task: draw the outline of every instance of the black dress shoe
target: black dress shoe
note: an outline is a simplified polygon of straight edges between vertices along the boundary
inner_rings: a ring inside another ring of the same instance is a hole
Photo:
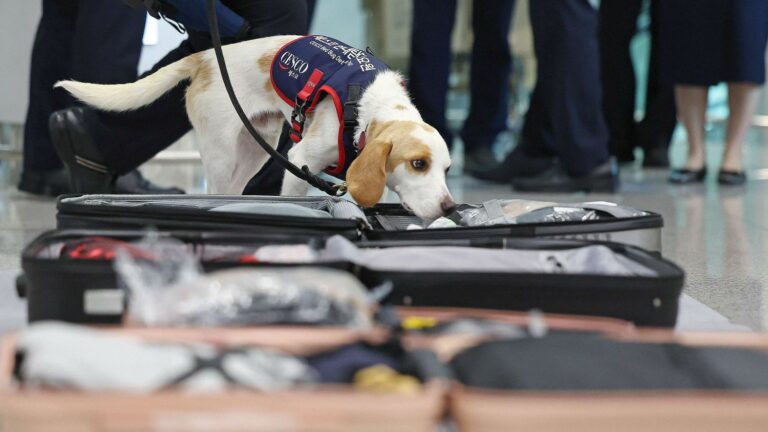
[[[615,158],[611,157],[604,163],[594,169],[586,175],[577,177],[569,175],[560,165],[554,166],[543,173],[533,177],[515,179],[512,184],[515,190],[525,192],[541,192],[562,193],[582,191],[589,192],[604,192],[613,193],[618,189],[620,181],[618,165]]]
[[[26,171],[22,172],[20,181],[17,188],[21,191],[37,195],[55,197],[64,194],[71,193],[68,176],[64,168],[47,171]]]
[[[722,185],[728,185],[733,186],[742,185],[746,182],[747,178],[745,171],[732,171],[720,170],[718,174],[718,183]]]
[[[668,149],[664,147],[657,147],[650,149],[644,149],[643,167],[652,168],[665,168],[669,167],[670,161],[669,163]]]
[[[468,171],[468,174],[478,179],[500,183],[510,183],[514,178],[521,177],[527,177],[534,176],[543,172],[550,168],[554,165],[554,159],[549,157],[533,157],[526,154],[518,146],[500,163],[488,169]]]
[[[152,195],[161,194],[185,194],[185,191],[176,187],[162,187],[149,181],[137,170],[133,170],[128,173],[117,178],[111,193],[118,194],[148,194]]]
[[[498,163],[493,154],[490,148],[486,146],[464,153],[464,172],[470,172],[487,170],[497,165]]]
[[[74,107],[54,112],[49,119],[49,129],[53,145],[66,167],[72,192],[83,194],[117,193],[124,194],[179,194],[185,192],[178,188],[163,188],[153,184],[145,179],[136,169],[118,178],[114,170],[109,167],[101,150],[92,138],[87,129],[87,117],[89,113],[86,107]]]
[[[693,183],[702,182],[706,176],[706,167],[704,167],[699,170],[677,169],[672,170],[668,179],[669,182],[675,184],[688,184]]]

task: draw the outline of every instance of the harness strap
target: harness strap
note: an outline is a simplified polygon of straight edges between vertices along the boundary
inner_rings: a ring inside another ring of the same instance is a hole
[[[314,69],[301,91],[297,94],[293,111],[291,115],[291,125],[290,138],[295,144],[302,140],[302,135],[306,118],[306,112],[309,106],[308,102],[316,92],[319,83],[324,76],[324,72],[319,69]]]
[[[362,88],[360,84],[353,83],[348,85],[347,90],[347,97],[343,109],[343,114],[344,124],[346,128],[354,129],[358,124],[358,105],[362,95]]]
[[[344,125],[350,134],[354,134],[354,132],[359,125],[359,103],[361,99],[363,91],[361,84],[352,83],[347,86],[347,98],[344,105],[343,110]],[[366,131],[363,131],[360,136],[357,142],[354,143],[355,150],[359,153],[366,146]]]

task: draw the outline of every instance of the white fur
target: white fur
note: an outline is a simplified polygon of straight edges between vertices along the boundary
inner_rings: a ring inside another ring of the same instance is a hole
[[[211,193],[240,194],[249,180],[267,161],[268,156],[244,129],[229,100],[220,76],[213,50],[196,54],[196,62],[189,57],[165,67],[151,75],[132,84],[102,85],[65,81],[56,83],[87,104],[103,110],[122,111],[132,110],[151,103],[184,79],[192,79],[186,98],[187,112],[195,131]],[[257,60],[276,51],[282,46],[299,36],[277,36],[228,45],[223,48],[232,84],[245,111],[258,131],[267,141],[276,146],[283,119],[290,119],[291,108],[272,91],[268,91],[269,71],[259,70]],[[423,218],[435,218],[442,215],[441,202],[453,202],[445,184],[445,171],[451,162],[446,145],[437,132],[419,129],[413,135],[430,148],[432,162],[427,173],[415,175],[402,166],[396,167],[387,180],[387,185],[398,194],[405,205]],[[373,122],[385,122],[395,120],[424,122],[402,85],[403,78],[393,70],[380,73],[363,94],[359,106],[359,125],[355,132],[356,139]],[[331,98],[324,98],[308,118],[303,139],[289,151],[289,160],[298,166],[307,165],[313,173],[318,173],[338,161],[338,118]],[[291,196],[306,195],[309,185],[286,172],[281,194]],[[197,71],[201,61],[215,72],[207,75],[208,83],[198,82]]]

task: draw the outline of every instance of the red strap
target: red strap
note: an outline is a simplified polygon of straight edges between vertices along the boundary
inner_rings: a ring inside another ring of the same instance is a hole
[[[322,78],[324,74],[320,69],[314,69],[301,91],[296,95],[296,104],[292,116],[292,129],[289,135],[290,139],[295,143],[301,142],[304,123],[304,115],[307,108],[306,106],[306,102],[314,92]]]
[[[308,80],[302,89],[297,95],[297,99],[305,101],[311,96],[324,74],[320,69],[314,69]]]

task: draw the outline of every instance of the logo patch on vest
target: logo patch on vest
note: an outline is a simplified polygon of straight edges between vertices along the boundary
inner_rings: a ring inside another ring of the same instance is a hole
[[[295,55],[289,51],[286,50],[281,54],[278,66],[282,71],[286,71],[291,78],[298,79],[300,75],[302,75],[308,71],[309,67],[308,62]]]

